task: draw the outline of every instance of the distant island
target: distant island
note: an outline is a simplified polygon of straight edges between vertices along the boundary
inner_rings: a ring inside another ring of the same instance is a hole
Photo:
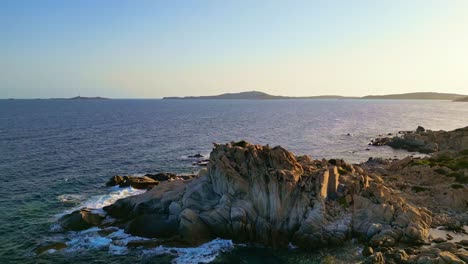
[[[250,92],[231,93],[227,93],[219,95],[209,96],[198,96],[176,97],[165,97],[162,99],[233,99],[256,100],[261,100],[282,99],[346,99],[357,98],[355,97],[348,97],[333,95],[314,96],[304,97],[299,97],[279,96],[271,95],[263,92],[255,91],[248,91]]]
[[[453,100],[455,102],[468,102],[468,96],[464,97]]]
[[[89,97],[75,96],[77,97],[67,98],[49,98],[52,100],[109,100],[109,98],[99,97]]]
[[[414,93],[395,94],[385,95],[371,95],[362,97],[362,99],[399,99],[420,100],[456,100],[464,97],[467,95],[465,95],[446,93],[424,92],[418,92]]]
[[[401,94],[379,95],[372,95],[361,97],[350,97],[335,95],[311,96],[300,97],[278,96],[268,94],[263,92],[255,91],[248,91],[250,92],[231,93],[227,93],[219,95],[207,96],[198,96],[176,97],[164,97],[163,99],[167,100],[182,99],[198,99],[224,99],[251,100],[268,100],[291,99],[395,99],[400,100],[404,99],[409,100],[459,100],[463,98],[468,98],[467,95],[444,93],[425,92],[409,93]]]

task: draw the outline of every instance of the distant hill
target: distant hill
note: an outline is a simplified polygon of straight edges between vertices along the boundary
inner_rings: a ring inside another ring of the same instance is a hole
[[[51,100],[109,100],[109,98],[99,97],[87,97],[75,96],[77,97],[67,98],[51,98]]]
[[[386,95],[371,95],[362,97],[362,99],[399,99],[420,100],[455,100],[463,97],[467,95],[465,95],[446,93],[423,92],[422,92],[419,92],[415,93],[394,94]]]
[[[234,99],[251,100],[255,100],[288,99],[348,99],[352,97],[347,97],[332,95],[301,97],[276,96],[261,92],[257,91],[248,91],[250,92],[231,93],[227,93],[219,95],[209,96],[198,96],[176,97],[165,97],[162,99],[221,99]]]
[[[84,97],[78,96],[76,97],[70,98],[67,100],[107,100],[110,98],[98,97]]]
[[[454,102],[468,102],[468,96],[460,98],[454,100]]]
[[[228,93],[219,95],[209,96],[199,96],[177,97],[165,97],[162,99],[232,99],[255,100],[288,99],[390,99],[401,100],[405,99],[412,100],[457,100],[466,97],[466,95],[443,93],[424,92],[412,93],[399,94],[381,95],[372,95],[361,97],[349,97],[334,95],[315,96],[297,97],[280,96],[276,96],[261,92],[257,91],[251,91],[247,92],[233,93]]]

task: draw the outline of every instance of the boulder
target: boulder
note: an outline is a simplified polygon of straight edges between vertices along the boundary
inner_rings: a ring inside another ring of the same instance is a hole
[[[440,237],[433,239],[432,242],[437,243],[442,243],[447,241],[447,239]]]
[[[110,180],[105,184],[108,186],[113,186],[118,185],[122,188],[126,187],[130,187],[137,189],[149,189],[159,184],[159,182],[147,176],[140,177],[132,176],[121,176],[117,175],[110,178]]]
[[[373,255],[374,251],[372,247],[367,247],[369,246],[365,247],[364,248],[362,252],[363,257],[364,256],[368,256]]]
[[[373,254],[373,255],[369,257],[365,263],[374,264],[386,264],[384,256],[381,252],[377,252]]]
[[[171,179],[173,179],[177,177],[177,175],[173,173],[159,173],[155,174],[147,174],[144,176],[152,179],[156,181],[167,181]]]
[[[123,176],[118,175],[111,177],[107,183],[106,182],[106,186],[114,186],[119,185],[125,181],[125,177],[127,177],[128,176]]]
[[[439,257],[446,263],[453,264],[465,264],[465,262],[461,260],[455,255],[449,252],[445,251],[439,253]]]
[[[73,212],[69,214],[65,215],[59,219],[59,223],[64,229],[69,230],[78,231],[82,230],[87,229],[93,226],[99,226],[105,217],[105,216],[99,213],[95,212],[90,209],[85,208]]]

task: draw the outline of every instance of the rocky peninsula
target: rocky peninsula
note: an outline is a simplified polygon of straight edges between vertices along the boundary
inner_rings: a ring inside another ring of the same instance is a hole
[[[450,237],[435,237],[431,233],[436,226],[462,236],[467,233],[464,227],[468,222],[468,127],[448,132],[417,131],[405,134],[401,139],[405,142],[417,142],[420,150],[430,149],[434,153],[431,157],[419,158],[408,157],[401,160],[386,160],[375,158],[360,164],[350,164],[341,159],[319,160],[306,156],[296,156],[280,146],[274,147],[250,144],[244,141],[221,144],[214,144],[207,166],[197,175],[183,176],[172,174],[147,175],[143,177],[125,176],[114,176],[107,184],[147,189],[144,193],[118,200],[113,204],[104,208],[104,213],[97,213],[90,209],[81,209],[63,217],[59,221],[63,228],[70,230],[79,230],[94,226],[106,227],[113,226],[124,228],[127,233],[144,237],[159,238],[151,246],[166,244],[198,245],[218,237],[244,243],[255,243],[278,248],[294,245],[306,250],[322,247],[340,246],[347,240],[357,238],[364,246],[363,254],[367,263],[464,263],[468,261],[468,240],[448,241]],[[407,146],[400,142],[398,146]]]

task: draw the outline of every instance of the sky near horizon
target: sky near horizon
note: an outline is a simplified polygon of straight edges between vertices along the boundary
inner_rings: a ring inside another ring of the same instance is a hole
[[[168,96],[207,95],[256,90],[275,95],[300,96],[327,95],[333,94],[351,96],[429,91],[468,94],[468,0],[391,0],[271,1],[220,1],[210,0],[138,1],[108,0],[54,1],[2,0],[0,6],[0,98],[38,98],[84,96],[100,96],[116,98],[157,98]]]

